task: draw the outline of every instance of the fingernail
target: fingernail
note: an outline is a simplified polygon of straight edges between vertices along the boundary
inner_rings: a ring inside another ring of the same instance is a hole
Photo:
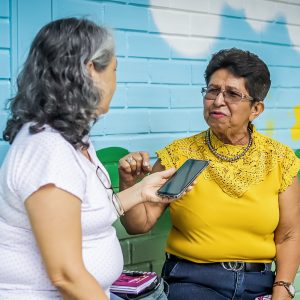
[[[149,165],[148,162],[145,161],[143,164],[144,166],[148,166]]]
[[[140,175],[140,172],[137,172],[137,175]]]

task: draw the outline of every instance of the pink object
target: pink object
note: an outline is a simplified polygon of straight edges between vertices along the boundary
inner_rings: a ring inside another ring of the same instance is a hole
[[[272,299],[272,295],[263,295],[265,296],[260,296],[254,299],[257,300],[267,300]]]
[[[120,293],[134,294],[138,294],[154,282],[157,278],[157,277],[156,273],[152,272],[137,272],[136,275],[134,271],[134,275],[129,275],[125,273],[122,273],[118,279],[113,283],[110,289],[111,292]]]

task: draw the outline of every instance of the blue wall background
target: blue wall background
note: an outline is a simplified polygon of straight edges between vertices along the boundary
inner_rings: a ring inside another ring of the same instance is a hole
[[[104,24],[114,29],[117,47],[118,67],[117,74],[118,86],[110,112],[93,127],[92,139],[96,149],[111,146],[122,146],[132,151],[139,150],[148,150],[153,158],[156,150],[164,146],[176,138],[193,134],[207,128],[202,116],[202,106],[201,87],[204,86],[203,73],[208,60],[212,53],[222,48],[237,47],[255,52],[265,60],[270,68],[272,79],[272,88],[266,100],[266,111],[256,122],[258,130],[289,145],[295,149],[300,148],[300,0],[288,0],[284,3],[268,0],[239,1],[177,0],[98,1],[76,0],[0,0],[0,132],[4,128],[8,113],[5,109],[6,101],[14,92],[16,76],[21,67],[33,37],[44,24],[57,18],[73,16],[90,18],[99,24]],[[0,139],[0,165],[4,158],[9,145]]]

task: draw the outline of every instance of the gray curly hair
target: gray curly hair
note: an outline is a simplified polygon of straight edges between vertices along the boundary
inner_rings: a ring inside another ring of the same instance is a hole
[[[37,133],[43,130],[43,125],[48,124],[59,132],[75,148],[85,148],[89,146],[84,137],[89,133],[91,126],[97,119],[97,110],[101,96],[101,92],[95,88],[92,80],[87,72],[86,63],[92,61],[96,70],[101,71],[105,69],[111,61],[114,55],[114,41],[110,31],[86,19],[68,18],[51,22],[43,27],[38,33],[33,41],[26,61],[22,70],[17,79],[17,95],[10,100],[11,115],[3,133],[4,140],[12,142],[24,123],[31,122],[30,133]]]

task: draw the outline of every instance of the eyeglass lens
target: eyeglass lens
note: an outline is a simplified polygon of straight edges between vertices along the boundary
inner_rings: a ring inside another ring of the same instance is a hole
[[[215,88],[203,88],[202,90],[202,94],[205,99],[208,100],[216,100],[220,93],[222,93],[223,96],[225,101],[228,102],[239,102],[243,99],[249,99],[250,101],[250,97],[248,97],[241,93],[237,91],[225,90],[223,90]]]
[[[98,178],[103,185],[106,189],[112,189],[111,181],[110,180],[104,171],[98,166],[96,170],[96,174]]]

